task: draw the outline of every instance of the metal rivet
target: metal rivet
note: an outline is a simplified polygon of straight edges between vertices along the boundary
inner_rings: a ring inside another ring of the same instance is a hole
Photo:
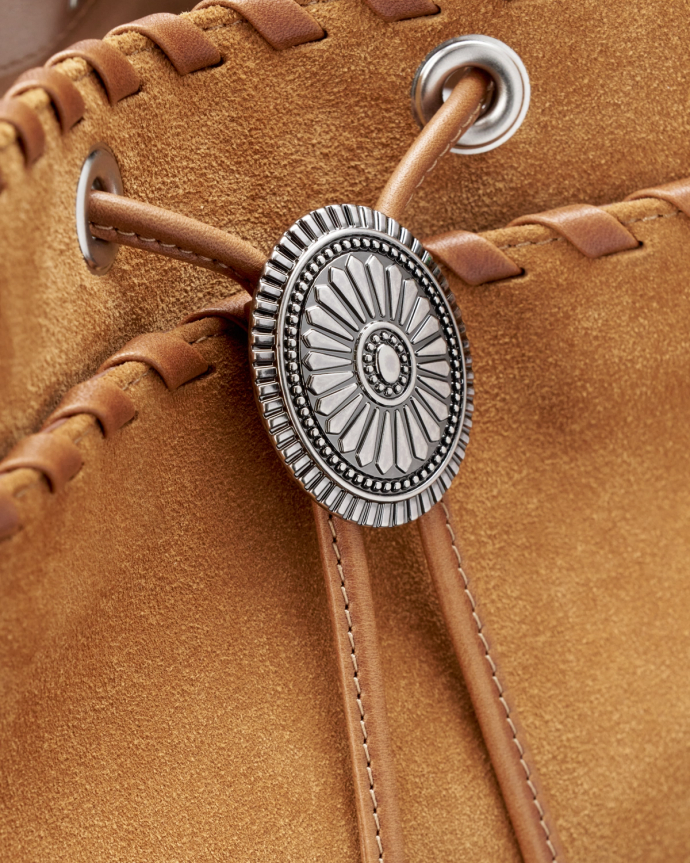
[[[76,198],[76,219],[77,235],[81,251],[89,267],[94,274],[103,275],[110,269],[119,249],[118,244],[106,241],[92,236],[89,225],[89,195],[93,189],[121,195],[123,191],[121,174],[113,153],[104,143],[99,143],[92,148],[83,165],[79,179]]]
[[[411,93],[413,114],[421,126],[425,125],[442,105],[467,67],[480,67],[492,77],[494,85],[493,95],[483,114],[450,151],[459,154],[475,154],[489,151],[501,145],[515,134],[525,118],[530,103],[530,85],[528,73],[520,57],[506,44],[492,37],[474,34],[458,37],[441,44],[429,53],[416,72]]]

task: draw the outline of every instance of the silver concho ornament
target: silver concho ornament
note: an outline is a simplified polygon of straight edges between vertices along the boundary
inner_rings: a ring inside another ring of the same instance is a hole
[[[377,211],[351,205],[337,205],[316,210],[298,221],[284,235],[265,266],[251,309],[250,356],[255,394],[264,423],[273,442],[295,478],[322,506],[346,519],[372,526],[392,526],[414,520],[433,506],[451,484],[464,457],[471,421],[473,388],[469,348],[460,314],[446,281],[428,253],[407,230]]]

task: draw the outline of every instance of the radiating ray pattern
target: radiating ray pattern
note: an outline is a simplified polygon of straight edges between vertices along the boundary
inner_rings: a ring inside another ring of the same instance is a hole
[[[250,332],[253,384],[265,428],[292,475],[317,502],[343,518],[374,526],[400,524],[417,518],[439,500],[458,472],[467,445],[473,407],[473,372],[464,326],[444,276],[416,238],[388,216],[363,206],[335,205],[316,210],[299,219],[284,235],[267,262],[252,303]]]
[[[431,470],[450,442],[463,390],[462,365],[442,319],[448,310],[415,276],[414,271],[379,250],[359,248],[335,256],[309,284],[304,285],[298,357],[300,382],[295,406],[315,422],[311,434],[315,448],[348,478],[359,480],[364,487],[383,489],[412,484],[415,472]]]

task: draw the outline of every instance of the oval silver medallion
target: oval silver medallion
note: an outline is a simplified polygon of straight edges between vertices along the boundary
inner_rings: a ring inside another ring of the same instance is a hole
[[[255,393],[263,420],[274,444],[296,479],[322,506],[344,518],[371,526],[391,526],[415,520],[441,498],[459,469],[467,445],[473,407],[471,361],[462,318],[444,277],[422,245],[404,228],[377,211],[349,204],[320,208],[301,219],[286,232],[266,264],[251,309],[250,356]]]

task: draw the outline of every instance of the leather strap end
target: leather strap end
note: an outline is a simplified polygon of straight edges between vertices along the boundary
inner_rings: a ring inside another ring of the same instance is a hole
[[[75,444],[64,438],[49,433],[39,432],[21,440],[0,464],[0,473],[23,468],[30,468],[41,472],[49,482],[52,492],[59,492],[68,481],[77,474],[83,463],[81,451]]]
[[[312,505],[324,573],[337,656],[353,771],[358,821],[363,863],[404,863],[404,850],[393,755],[388,726],[384,686],[368,568],[362,530],[360,526],[331,515],[313,501]]]

